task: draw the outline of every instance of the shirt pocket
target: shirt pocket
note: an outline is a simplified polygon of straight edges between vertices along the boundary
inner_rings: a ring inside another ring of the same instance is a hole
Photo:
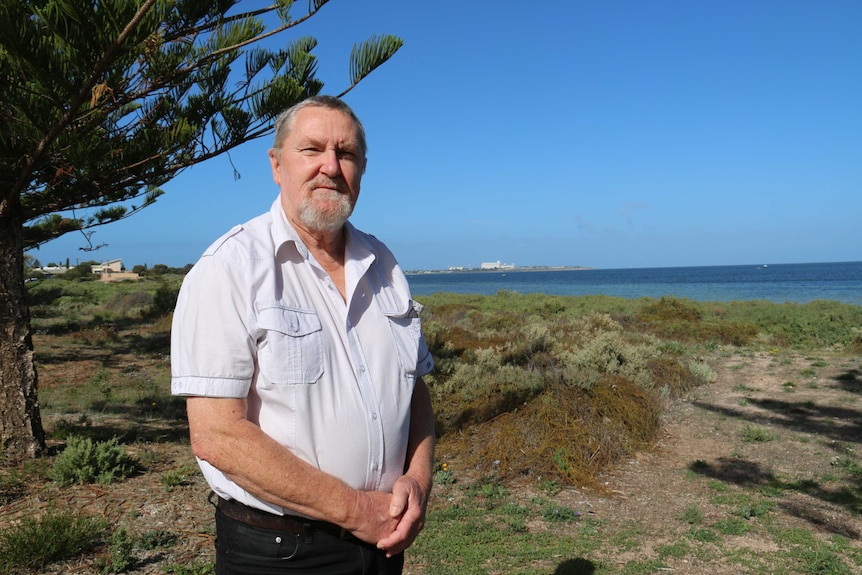
[[[419,361],[420,345],[423,341],[421,331],[421,322],[419,314],[423,308],[418,302],[410,301],[408,309],[404,312],[384,312],[388,319],[395,343],[399,360],[404,374],[410,379],[414,378],[417,370],[417,362]]]
[[[259,326],[265,331],[265,339],[259,349],[258,357],[260,371],[271,384],[310,384],[319,380],[323,374],[323,355],[322,326],[318,316],[315,312],[280,306],[270,306],[259,310],[258,315]]]

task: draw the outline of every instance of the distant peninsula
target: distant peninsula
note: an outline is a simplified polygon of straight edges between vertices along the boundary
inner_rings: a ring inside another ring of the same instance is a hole
[[[431,270],[409,270],[404,273],[408,275],[433,274],[460,273],[474,273],[479,272],[483,273],[516,272],[551,271],[571,271],[590,270],[594,268],[579,266],[516,266],[509,264],[500,264],[496,262],[497,265],[483,264],[481,267],[475,268],[456,266],[445,269]]]

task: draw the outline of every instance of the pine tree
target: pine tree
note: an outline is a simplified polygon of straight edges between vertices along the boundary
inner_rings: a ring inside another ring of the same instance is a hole
[[[274,0],[271,6],[246,13],[238,0],[34,0],[3,2],[0,6],[0,278],[0,454],[14,458],[37,456],[45,447],[39,412],[29,313],[25,300],[23,253],[71,231],[83,232],[89,242],[92,228],[126,218],[157,201],[165,184],[183,170],[271,132],[272,119],[285,108],[322,90],[324,84],[316,78],[315,38],[297,36],[277,50],[263,49],[259,41],[291,30],[316,14],[329,0],[310,0],[308,11],[295,19],[292,0]],[[355,46],[350,56],[351,79],[344,94],[401,48],[401,39],[387,35],[373,37]]]

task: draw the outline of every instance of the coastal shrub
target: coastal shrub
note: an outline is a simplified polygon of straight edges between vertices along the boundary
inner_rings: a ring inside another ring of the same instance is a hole
[[[566,370],[569,383],[589,389],[604,375],[620,375],[628,377],[645,388],[650,387],[653,383],[649,368],[649,361],[660,354],[653,345],[628,342],[620,332],[598,332],[583,343],[583,347],[560,352],[560,359]]]
[[[65,511],[50,511],[41,516],[25,516],[16,524],[0,530],[0,570],[4,573],[32,572],[58,560],[74,557],[96,546],[103,538],[107,525],[105,520]]]
[[[531,364],[537,355],[549,352],[553,348],[548,326],[541,323],[528,323],[518,335],[504,345],[500,355],[500,363],[519,366],[525,366]]]
[[[805,304],[786,303],[782,304],[767,304],[755,305],[751,303],[741,304],[736,309],[731,308],[731,312],[755,324],[763,331],[771,335],[774,344],[780,346],[821,348],[835,346],[852,346],[856,336],[854,329],[862,325],[862,307],[830,301],[815,301]]]
[[[478,468],[488,464],[487,472],[546,474],[570,483],[585,484],[594,472],[655,435],[661,397],[676,396],[701,383],[677,357],[664,356],[661,339],[630,329],[634,314],[610,313],[576,304],[585,298],[552,298],[504,293],[479,300],[455,296],[458,306],[449,301],[429,305],[425,336],[435,355],[435,370],[425,378],[435,402],[438,434],[451,439],[457,429],[459,438],[470,443],[453,447],[457,452],[470,451],[469,460]],[[684,356],[683,343],[675,343],[678,356]],[[500,452],[508,444],[513,458]]]
[[[576,326],[576,331],[579,337],[583,339],[588,339],[600,333],[609,332],[618,332],[622,331],[623,327],[620,323],[612,318],[609,314],[593,311],[578,319]]]
[[[648,304],[639,312],[638,316],[641,321],[652,322],[671,322],[675,321],[690,322],[697,322],[701,320],[703,313],[694,302],[673,297],[663,297],[656,301]]]
[[[541,373],[509,365],[499,365],[499,354],[489,349],[480,355],[479,363],[459,363],[451,376],[439,384],[433,380],[429,385],[432,395],[441,407],[435,411],[438,422],[438,433],[443,433],[472,424],[485,422],[506,412],[519,408],[543,389],[544,383]]]
[[[68,439],[66,448],[56,457],[51,474],[52,479],[61,486],[90,483],[110,483],[132,475],[137,469],[137,463],[125,453],[125,449],[115,438],[108,441],[94,442],[90,439],[73,436]]]
[[[636,383],[620,376],[602,377],[591,389],[566,385],[550,385],[534,398],[517,409],[508,411],[479,426],[473,426],[461,433],[448,435],[441,444],[441,450],[457,452],[466,466],[484,474],[508,478],[530,476],[582,486],[596,486],[596,476],[599,470],[637,448],[647,444],[656,438],[660,428],[660,407],[654,395]]]
[[[688,365],[689,371],[699,380],[704,383],[714,382],[717,378],[717,374],[716,373],[709,364],[703,361],[695,360],[691,360]]]
[[[695,321],[681,320],[659,321],[649,321],[641,325],[642,329],[662,339],[693,344],[700,344],[711,343],[719,345],[726,345],[743,346],[752,342],[758,335],[761,329],[753,323],[742,321],[718,320],[699,320]]]
[[[647,369],[652,376],[654,386],[663,398],[672,399],[682,396],[704,382],[678,360],[672,357],[662,355],[649,360]]]

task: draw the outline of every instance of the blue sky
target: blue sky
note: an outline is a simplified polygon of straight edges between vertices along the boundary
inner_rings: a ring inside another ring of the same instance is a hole
[[[405,47],[346,97],[365,124],[369,141],[369,164],[352,222],[389,244],[405,269],[439,269],[499,260],[517,265],[576,265],[611,268],[849,261],[862,260],[862,4],[857,0],[653,0],[555,0],[533,3],[489,0],[424,2],[331,0],[318,15],[292,33],[318,37],[319,76],[333,94],[347,85],[350,46],[372,34],[393,33],[405,39]],[[125,265],[164,263],[173,267],[195,262],[208,244],[229,228],[267,210],[276,193],[266,156],[270,138],[245,144],[230,155],[242,178],[235,180],[230,162],[222,157],[192,168],[167,185],[158,203],[127,220],[96,229],[93,242],[109,244],[94,255],[79,251],[81,235],[69,234],[30,253],[44,263],[122,258]]]

